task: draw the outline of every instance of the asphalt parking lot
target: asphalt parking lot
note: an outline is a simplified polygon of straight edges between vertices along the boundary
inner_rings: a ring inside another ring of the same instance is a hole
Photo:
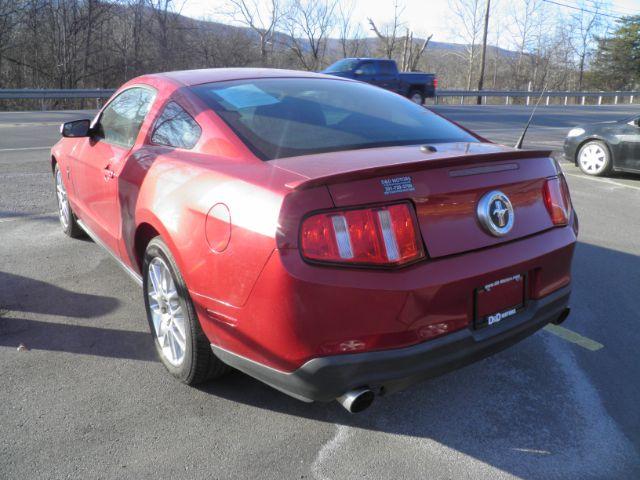
[[[349,415],[337,404],[302,404],[238,372],[198,389],[183,386],[167,375],[155,355],[144,314],[141,291],[104,251],[89,240],[70,240],[59,229],[47,149],[58,139],[58,123],[83,116],[76,112],[0,113],[0,478],[120,478],[306,478],[329,479],[373,478],[469,479],[520,478],[535,479],[640,478],[640,363],[637,359],[640,342],[640,174],[600,179],[585,178],[574,166],[563,162],[582,227],[574,265],[572,314],[559,330],[543,330],[508,350],[466,368],[381,399],[361,415]],[[565,132],[575,124],[616,119],[640,112],[640,106],[541,107],[525,145],[560,149]],[[513,145],[531,110],[524,107],[440,106],[437,110],[492,140]]]

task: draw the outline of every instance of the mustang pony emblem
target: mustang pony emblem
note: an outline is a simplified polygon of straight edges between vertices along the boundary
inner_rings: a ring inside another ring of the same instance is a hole
[[[482,196],[478,203],[477,210],[477,215],[481,225],[489,234],[499,237],[505,235],[510,232],[514,224],[514,212],[513,207],[509,199],[503,192],[497,191],[492,191]]]

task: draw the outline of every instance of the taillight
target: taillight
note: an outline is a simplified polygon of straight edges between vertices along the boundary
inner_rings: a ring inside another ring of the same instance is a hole
[[[544,186],[543,193],[545,204],[554,225],[560,226],[568,224],[571,207],[570,194],[565,180],[563,176],[547,180]]]
[[[425,256],[409,204],[395,204],[395,205],[325,212],[308,217],[303,222],[301,230],[301,251],[304,257],[310,260],[323,262],[370,265],[402,265]]]
[[[433,82],[433,86],[435,90],[438,86],[438,78],[436,77],[434,77]]]

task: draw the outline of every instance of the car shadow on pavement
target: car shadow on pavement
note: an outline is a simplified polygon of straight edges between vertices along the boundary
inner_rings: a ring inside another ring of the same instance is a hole
[[[73,292],[46,282],[5,272],[0,272],[0,346],[17,348],[21,344],[31,350],[58,351],[79,354],[151,361],[157,361],[152,338],[150,333],[97,327],[78,324],[81,320],[89,320],[101,317],[113,311],[120,305],[120,301],[111,297]],[[28,313],[61,317],[61,321],[54,320],[46,321],[23,318]]]

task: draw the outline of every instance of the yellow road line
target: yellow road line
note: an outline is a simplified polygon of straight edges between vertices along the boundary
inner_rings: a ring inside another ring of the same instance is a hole
[[[604,345],[596,341],[590,339],[559,325],[549,324],[543,329],[565,340],[578,345],[590,351],[596,351],[604,348]]]

